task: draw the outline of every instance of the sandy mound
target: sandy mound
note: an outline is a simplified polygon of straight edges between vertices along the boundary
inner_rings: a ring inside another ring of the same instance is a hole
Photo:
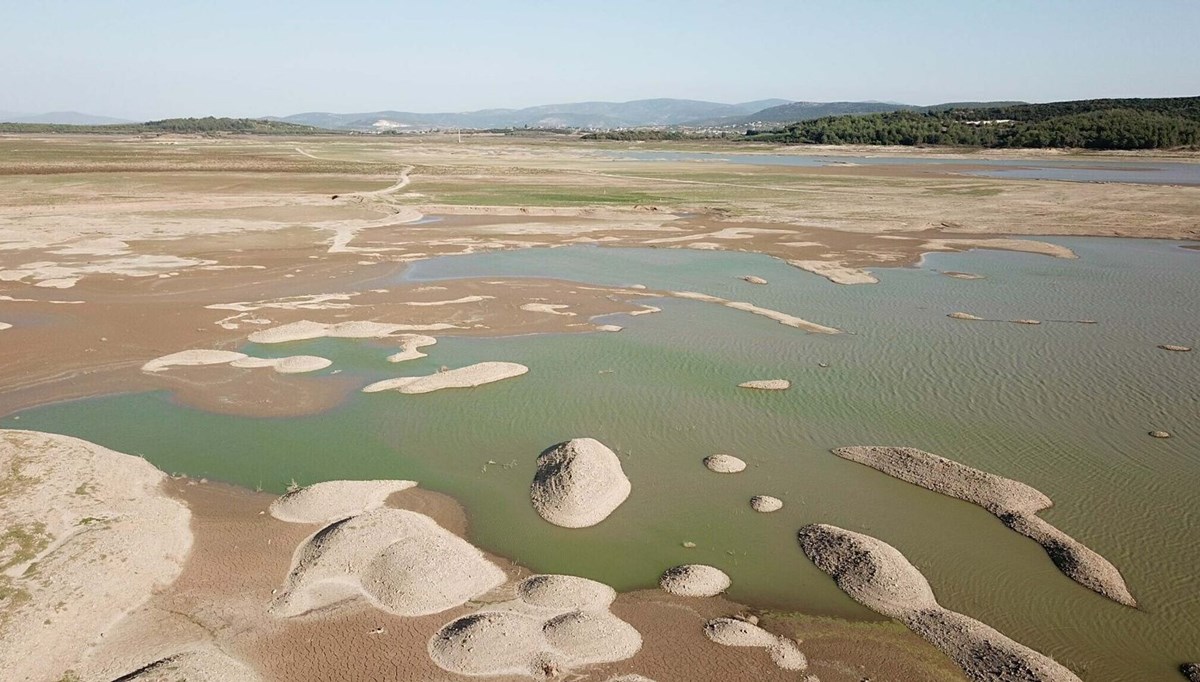
[[[976,280],[985,279],[984,276],[973,273],[954,271],[943,271],[942,274],[948,277],[964,280]]]
[[[229,364],[233,367],[242,368],[258,368],[269,367],[278,373],[285,374],[306,373],[324,369],[332,365],[332,361],[322,357],[306,355],[277,358],[261,358],[247,357],[235,360]]]
[[[1179,345],[1169,344],[1158,345],[1158,348],[1169,351],[1176,352],[1189,352],[1193,349],[1191,347]]]
[[[791,385],[789,380],[783,379],[775,379],[771,380],[753,380],[740,383],[737,385],[742,388],[762,390],[787,390]]]
[[[933,454],[912,448],[859,446],[834,449],[834,454],[922,487],[979,505],[998,517],[1009,527],[1041,544],[1057,567],[1075,581],[1115,601],[1130,606],[1136,606],[1136,601],[1129,591],[1119,571],[1103,557],[1035,515],[1053,504],[1046,495],[1023,483],[981,471]]]
[[[526,604],[536,608],[552,610],[560,612],[582,610],[607,609],[616,597],[616,592],[608,585],[576,576],[547,574],[533,576],[520,582],[516,589],[519,599]]]
[[[623,330],[623,326],[612,324],[605,324],[603,325],[599,325],[594,328],[598,331],[607,332],[619,332]]]
[[[709,639],[724,646],[755,647],[766,649],[772,660],[778,667],[788,670],[806,670],[807,660],[794,641],[773,634],[755,624],[735,618],[718,618],[710,621],[705,625],[705,633]]]
[[[750,505],[755,511],[762,513],[770,513],[782,509],[783,503],[780,499],[770,496],[758,495],[751,498]]]
[[[824,524],[815,524],[803,527],[798,536],[803,551],[819,568],[830,575],[841,589],[864,606],[900,621],[953,659],[971,679],[980,682],[994,682],[998,680],[1029,682],[1081,682],[1072,672],[1049,658],[1010,639],[985,624],[939,606],[923,575],[896,549],[877,539]]]
[[[565,304],[527,303],[519,306],[522,311],[535,312],[566,316],[576,316],[575,312],[559,312],[570,307]]]
[[[1200,664],[1194,663],[1188,663],[1180,666],[1180,673],[1185,676],[1189,682],[1200,682]]]
[[[361,595],[367,597],[380,608],[400,615],[413,616],[437,613],[461,604],[502,584],[506,578],[504,572],[485,558],[479,550],[423,515],[412,511],[381,508],[329,525],[310,537],[297,549],[285,584],[269,607],[271,613],[280,617],[295,616]]]
[[[655,682],[654,680],[645,677],[641,675],[633,674],[628,675],[623,675],[607,679],[605,682]]]
[[[363,388],[362,392],[368,393],[393,390],[406,394],[421,394],[449,388],[470,388],[522,375],[529,371],[528,367],[517,363],[507,362],[482,362],[455,369],[424,376],[402,377],[373,383]]]
[[[731,584],[729,576],[722,571],[714,567],[700,564],[690,564],[673,567],[669,569],[661,576],[660,585],[667,592],[678,596],[691,597],[706,597],[715,596],[727,590]]]
[[[1016,320],[1011,320],[1011,322],[1015,324],[1032,325],[1040,325],[1041,321],[1037,320],[1027,319],[1018,319]]]
[[[0,583],[0,665],[5,680],[58,680],[74,667],[86,649],[126,615],[179,575],[192,543],[189,509],[161,490],[166,476],[141,458],[129,456],[74,438],[28,431],[0,430],[0,525],[5,536]]]
[[[596,525],[608,517],[628,497],[632,485],[624,474],[617,455],[597,440],[589,438],[578,438],[559,444],[540,454],[536,462],[538,467],[530,491],[533,506],[544,519],[556,525],[568,528],[578,528]]]
[[[743,280],[751,284],[764,285],[768,284],[767,280],[757,276],[751,275],[746,275],[739,277]]]
[[[1172,437],[1169,432],[1158,430],[1149,432],[1149,435],[1155,438],[1164,439]]]
[[[249,357],[245,354],[237,352],[220,350],[205,350],[198,349],[182,351],[157,358],[144,364],[141,369],[145,372],[158,372],[174,366],[199,366],[231,363]]]
[[[436,338],[424,335],[408,334],[401,337],[401,342],[400,351],[387,357],[387,361],[395,363],[427,357],[427,354],[420,352],[420,348],[437,344]]]
[[[517,586],[518,600],[493,605],[490,610],[461,617],[444,626],[428,643],[429,655],[438,666],[453,673],[486,676],[515,675],[543,679],[564,675],[579,667],[628,659],[641,649],[642,639],[638,631],[607,610],[616,593],[604,585],[573,576],[543,575],[527,579]]]
[[[977,316],[969,313],[963,312],[952,312],[947,316],[954,319],[963,320],[970,320],[979,321],[984,319]]]
[[[386,499],[393,493],[416,486],[416,482],[399,480],[372,480],[368,481],[331,481],[318,483],[289,492],[275,500],[269,507],[270,514],[279,520],[296,523],[327,523],[353,516],[374,508],[381,507]]]
[[[0,330],[4,330],[12,328],[13,325],[9,323],[1,322],[0,323]]]
[[[725,454],[716,454],[706,457],[703,461],[705,466],[712,471],[719,473],[737,473],[743,471],[746,467],[746,463],[741,459],[731,455]]]
[[[271,344],[328,337],[333,338],[385,338],[404,332],[433,331],[456,328],[455,325],[441,323],[418,325],[382,323],[367,321],[353,321],[331,324],[303,320],[281,326],[255,332],[249,335],[248,340],[260,344]]]
[[[119,678],[113,682],[258,682],[262,679],[252,668],[216,649],[208,646],[162,658]]]

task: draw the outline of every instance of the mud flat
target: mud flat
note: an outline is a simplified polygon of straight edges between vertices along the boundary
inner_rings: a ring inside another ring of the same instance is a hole
[[[622,469],[619,458],[611,449],[593,438],[579,438],[557,444],[537,457],[537,469],[530,491],[532,505],[543,519],[560,527],[577,528],[593,526],[603,521],[624,502],[630,493],[632,486]]]
[[[927,489],[979,505],[999,518],[1007,526],[1041,544],[1060,571],[1080,584],[1121,604],[1136,608],[1137,602],[1128,589],[1118,569],[1100,555],[1036,515],[1040,511],[1053,506],[1050,498],[1026,484],[975,469],[951,460],[913,448],[899,447],[854,446],[834,449],[834,454]]]
[[[959,665],[970,679],[980,682],[1010,681],[1015,682],[1081,682],[1075,674],[1053,660],[1011,639],[983,623],[940,606],[924,576],[895,548],[875,538],[824,524],[812,524],[800,529],[798,537],[802,550],[815,565],[833,578],[839,587],[857,602],[879,613],[900,621],[942,651]]]
[[[6,680],[59,680],[94,644],[96,639],[115,622],[177,578],[192,546],[189,509],[163,490],[167,477],[141,458],[125,455],[76,438],[29,431],[0,430],[0,518],[4,519],[0,591],[0,666]]]
[[[425,376],[401,377],[372,383],[362,389],[363,393],[370,393],[393,390],[406,394],[421,394],[449,388],[471,388],[523,375],[530,370],[526,365],[509,362],[483,362]]]

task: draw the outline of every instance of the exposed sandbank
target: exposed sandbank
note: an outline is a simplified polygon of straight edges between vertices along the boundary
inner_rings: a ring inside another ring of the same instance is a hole
[[[417,486],[416,482],[404,480],[340,480],[322,482],[290,491],[271,503],[269,511],[274,518],[291,523],[328,523],[350,517],[381,506],[390,495]]]
[[[727,590],[732,583],[728,575],[719,569],[711,566],[700,564],[688,564],[673,567],[669,569],[661,576],[659,584],[662,589],[674,595],[688,597],[708,597],[715,596]]]
[[[940,606],[924,576],[895,548],[875,538],[824,524],[812,524],[801,529],[798,536],[802,550],[817,567],[831,576],[840,588],[856,601],[870,609],[900,621],[953,659],[971,679],[980,682],[1003,680],[1027,682],[1081,682],[1075,674],[1051,659],[1012,640],[985,624]]]
[[[1057,567],[1066,575],[1082,585],[1121,604],[1133,607],[1137,605],[1118,569],[1100,555],[1036,515],[1053,504],[1050,498],[1026,484],[975,469],[951,460],[913,448],[857,446],[838,448],[832,451],[840,457],[860,463],[907,482],[978,505],[1000,518],[1006,526],[1040,543]]]
[[[829,334],[839,334],[842,330],[811,322],[795,316],[743,302],[732,301],[703,293],[684,291],[674,291],[668,293],[673,297],[719,304],[738,310],[766,317],[785,325],[811,332]]]
[[[87,655],[114,623],[180,575],[193,542],[188,508],[164,492],[165,475],[141,458],[125,455],[76,438],[30,431],[0,430],[0,518],[4,518],[4,553],[0,576],[0,667],[7,680],[57,680],[64,677],[75,661]]]
[[[707,456],[703,461],[704,465],[711,471],[719,473],[737,473],[742,471],[747,467],[746,462],[735,456],[722,453]]]
[[[705,624],[705,633],[712,641],[725,646],[762,648],[766,650],[774,664],[783,670],[798,671],[807,670],[808,660],[793,640],[775,635],[753,623],[735,618],[716,618]]]
[[[751,508],[760,513],[769,513],[777,511],[783,507],[783,501],[775,497],[764,495],[756,495],[751,498],[750,503]]]
[[[361,390],[365,393],[371,393],[392,390],[406,394],[421,394],[449,388],[471,388],[523,375],[528,372],[529,368],[518,363],[506,362],[483,362],[424,376],[400,377],[381,381],[370,384]]]
[[[782,379],[773,379],[769,380],[751,380],[737,384],[741,388],[778,391],[790,389],[791,384],[790,380]]]
[[[617,455],[605,445],[592,438],[577,438],[554,446],[539,455],[537,459],[537,469],[530,490],[531,501],[536,511],[546,521],[565,528],[579,528],[593,526],[603,521],[625,501],[631,490],[631,483],[624,473]]]
[[[364,596],[381,609],[401,615],[414,616],[438,613],[459,605],[504,583],[506,579],[504,571],[484,557],[481,552],[428,517],[411,511],[380,508],[334,523],[318,531],[297,549],[286,581],[270,605],[270,613],[280,617],[292,617],[333,605],[355,596]]]

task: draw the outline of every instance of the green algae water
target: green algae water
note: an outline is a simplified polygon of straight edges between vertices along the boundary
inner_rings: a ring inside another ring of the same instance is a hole
[[[1171,241],[1052,239],[1077,251],[1079,260],[990,251],[929,255],[918,268],[875,269],[878,286],[838,286],[765,256],[676,250],[563,248],[444,258],[414,264],[400,275],[407,280],[520,275],[702,292],[771,308],[848,331],[836,336],[810,334],[746,313],[694,300],[646,299],[662,313],[605,320],[626,326],[623,332],[487,338],[440,337],[428,357],[396,365],[384,359],[394,349],[385,342],[326,340],[244,348],[254,355],[316,354],[335,360],[330,370],[367,382],[488,360],[518,361],[532,368],[526,376],[478,388],[421,395],[358,394],[325,414],[285,419],[239,418],[180,407],[165,392],[119,395],[58,404],[4,417],[0,425],[69,434],[144,457],[162,469],[280,492],[289,484],[344,478],[410,478],[456,497],[468,509],[474,542],[538,571],[585,575],[624,590],[654,586],[662,570],[678,563],[712,563],[732,576],[731,598],[758,606],[851,618],[876,618],[840,592],[799,550],[794,534],[804,523],[830,523],[880,538],[898,548],[927,576],[941,602],[1057,659],[1088,680],[1176,680],[1178,663],[1200,658],[1200,506],[1200,353],[1163,352],[1157,344],[1200,345],[1200,254]],[[1126,609],[1062,576],[1037,544],[1009,530],[982,509],[899,481],[828,453],[832,447],[859,444],[914,446],[1035,486],[1056,502],[1043,516],[1112,561],[1123,573],[1141,608]],[[634,488],[630,497],[604,524],[576,531],[554,527],[538,518],[527,498],[536,455],[549,445],[578,436],[596,437],[617,451]],[[701,458],[716,452],[734,453],[750,464],[741,475],[718,475],[702,467]],[[747,500],[757,493],[783,498],[785,508],[768,516],[752,512]],[[745,379],[790,378],[786,393],[737,389]],[[1002,320],[1033,318],[1040,326],[947,319],[954,310]],[[940,271],[965,271],[985,276],[972,282],[943,276]],[[761,275],[771,284],[755,287],[736,277]],[[1146,432],[1162,429],[1174,438],[1153,439]]]

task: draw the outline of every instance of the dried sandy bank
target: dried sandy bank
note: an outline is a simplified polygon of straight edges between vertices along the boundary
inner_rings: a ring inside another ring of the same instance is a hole
[[[455,607],[504,583],[506,579],[504,571],[484,557],[479,550],[422,514],[404,510],[380,508],[334,523],[318,531],[297,548],[285,584],[270,605],[270,613],[280,617],[292,617],[336,604],[352,597],[363,596],[383,610],[401,615],[416,616],[437,613]]]
[[[763,495],[756,495],[751,498],[750,503],[751,508],[760,513],[769,513],[777,511],[783,507],[783,501],[775,497]]]
[[[788,264],[823,277],[836,284],[848,285],[861,284],[871,284],[878,283],[878,279],[868,271],[859,268],[849,267],[840,261],[812,260],[786,260]]]
[[[870,609],[900,621],[953,659],[971,679],[980,682],[1081,682],[1075,674],[1051,659],[1010,639],[985,624],[940,606],[924,576],[895,548],[875,538],[823,524],[812,524],[801,529],[798,536],[802,550],[816,566],[831,576],[840,588],[856,601]]]
[[[774,379],[770,380],[751,380],[737,384],[741,388],[764,390],[786,390],[790,388],[791,384],[790,380],[782,379]]]
[[[1187,346],[1171,344],[1164,344],[1157,347],[1167,351],[1178,352],[1190,352],[1193,348]]]
[[[254,343],[272,344],[321,338],[385,338],[405,332],[428,331],[436,331],[457,328],[449,323],[415,324],[404,324],[382,323],[370,321],[352,321],[336,323],[325,323],[301,320],[273,328],[250,333],[248,340]]]
[[[202,645],[192,649],[164,657],[127,674],[123,675],[113,682],[261,682],[262,678],[253,669],[243,662],[233,658],[210,645]]]
[[[400,336],[401,344],[400,351],[388,356],[387,361],[395,363],[427,357],[427,354],[420,351],[421,348],[435,345],[437,342],[436,338],[424,335],[411,334]]]
[[[470,388],[519,376],[528,372],[529,368],[523,364],[508,362],[483,362],[425,376],[401,377],[372,383],[362,389],[363,393],[370,393],[391,390],[406,394],[421,394],[449,388]]]
[[[975,469],[951,460],[913,448],[856,446],[834,449],[834,454],[927,489],[979,505],[999,518],[1006,526],[1040,543],[1059,570],[1077,582],[1119,603],[1133,607],[1137,605],[1117,568],[1100,555],[1036,515],[1040,511],[1051,506],[1052,502],[1046,495],[1026,484]]]
[[[113,624],[179,575],[192,544],[189,509],[162,490],[167,477],[144,460],[69,437],[28,431],[0,430],[0,518],[4,519],[4,543],[0,563],[0,668],[8,680],[59,680],[74,662],[87,654]]]
[[[730,308],[747,312],[774,320],[782,324],[814,333],[839,334],[841,330],[816,323],[788,314],[754,305],[746,302],[730,301],[726,299],[702,293],[685,291],[672,291],[668,295],[679,298],[719,304]]]
[[[550,523],[567,528],[579,528],[593,526],[603,521],[625,501],[631,491],[631,483],[625,475],[617,455],[605,445],[592,438],[578,438],[555,445],[539,455],[537,459],[537,469],[530,491],[531,502],[540,516]]]
[[[715,454],[707,457],[703,460],[704,464],[709,470],[719,473],[737,473],[742,471],[747,467],[746,462],[737,457],[727,454]]]
[[[802,671],[807,669],[808,663],[806,656],[801,652],[794,640],[775,635],[753,623],[736,618],[716,618],[705,624],[705,634],[712,641],[725,646],[762,648],[766,650],[774,664],[781,669],[792,671]]]
[[[271,503],[269,511],[274,518],[291,523],[328,523],[349,517],[382,506],[389,495],[417,486],[416,482],[403,480],[376,480],[360,481],[338,480],[318,483],[288,492]]]
[[[276,358],[255,358],[239,352],[219,350],[203,350],[197,349],[183,351],[160,357],[148,362],[142,366],[142,371],[151,373],[160,372],[173,367],[181,367],[219,365],[227,364],[236,368],[271,368],[281,374],[293,374],[313,372],[329,367],[333,362],[323,357],[305,355]]]
[[[732,583],[728,575],[719,569],[711,566],[699,564],[690,564],[671,567],[661,576],[659,584],[662,589],[674,595],[688,597],[708,597],[715,596],[727,590]]]

